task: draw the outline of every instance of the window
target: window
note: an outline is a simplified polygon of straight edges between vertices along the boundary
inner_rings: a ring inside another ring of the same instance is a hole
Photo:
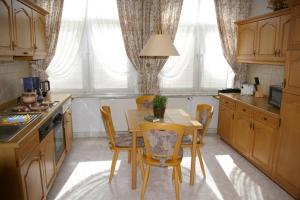
[[[88,93],[110,93],[117,92],[132,93],[135,91],[136,73],[126,54],[120,26],[118,16],[117,4],[116,1],[98,0],[65,0],[61,24],[56,53],[47,70],[52,88],[57,91],[61,90],[73,92]]]
[[[182,10],[177,32],[174,43],[179,52],[180,56],[176,57],[170,57],[160,73],[161,86],[161,90],[167,92],[197,92],[212,91],[232,85],[233,77],[233,73],[223,55],[221,43],[218,30],[214,1],[210,0],[185,0],[183,4]]]

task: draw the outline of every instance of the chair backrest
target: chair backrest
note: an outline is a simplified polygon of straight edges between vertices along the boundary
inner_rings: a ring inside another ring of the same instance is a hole
[[[139,110],[148,109],[152,109],[153,107],[152,100],[153,102],[154,96],[152,95],[146,95],[144,96],[138,96],[136,99],[136,103],[138,111]]]
[[[201,132],[201,138],[202,142],[204,142],[204,138],[206,134],[213,116],[213,106],[208,104],[199,104],[197,105],[196,114],[196,118],[203,126],[203,128]]]
[[[111,114],[111,110],[109,106],[104,106],[100,107],[100,114],[101,112],[103,122],[107,136],[109,140],[109,142],[112,148],[116,147],[115,146],[115,131],[112,120]]]
[[[182,137],[185,131],[185,127],[181,125],[176,124],[156,123],[144,122],[139,125],[142,131],[146,151],[145,153],[147,159],[154,159],[159,160],[162,166],[164,165],[164,161],[171,160],[175,162],[178,161],[178,157],[181,146]]]

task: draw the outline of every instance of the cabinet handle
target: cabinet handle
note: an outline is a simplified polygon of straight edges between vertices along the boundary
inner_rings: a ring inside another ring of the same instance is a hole
[[[256,50],[253,50],[253,54],[255,57],[256,53]]]
[[[37,45],[35,43],[34,45],[34,49],[36,50],[37,49]]]
[[[252,128],[254,131],[255,127],[254,123],[252,123],[252,124]]]
[[[286,79],[284,79],[283,84],[283,88],[287,87],[286,86]]]
[[[27,55],[29,53],[27,52],[23,52],[24,55]]]
[[[266,117],[263,118],[266,122],[267,118]]]
[[[234,119],[234,112],[232,115],[232,119]]]
[[[225,104],[228,104],[230,102],[226,101]]]
[[[244,112],[246,112],[246,109],[244,108],[241,110]]]
[[[274,54],[273,52],[274,56],[277,56],[277,50],[274,49]]]

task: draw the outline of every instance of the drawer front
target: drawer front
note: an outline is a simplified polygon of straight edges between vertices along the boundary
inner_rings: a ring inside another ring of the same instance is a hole
[[[252,117],[253,113],[253,111],[249,106],[239,103],[237,103],[237,110],[238,112],[247,116]]]
[[[264,124],[273,128],[278,128],[279,126],[279,119],[273,117],[266,113],[260,112],[256,111],[258,112],[255,112],[254,116],[254,120],[258,121]]]
[[[235,101],[232,99],[221,97],[220,99],[220,103],[229,108],[233,110],[235,109]]]
[[[21,164],[24,161],[28,155],[39,145],[39,136],[38,132],[36,132],[27,139],[20,144],[20,148],[18,150],[18,158]]]

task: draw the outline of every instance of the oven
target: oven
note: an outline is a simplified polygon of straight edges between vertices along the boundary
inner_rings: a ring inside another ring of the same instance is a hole
[[[63,153],[65,148],[64,143],[64,137],[63,120],[63,112],[61,107],[53,116],[52,120],[52,124],[54,133],[55,145],[55,150],[56,164],[59,161]]]

